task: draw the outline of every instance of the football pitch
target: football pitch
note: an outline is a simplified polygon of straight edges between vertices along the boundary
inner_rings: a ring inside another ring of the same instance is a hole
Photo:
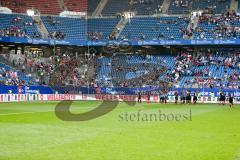
[[[26,102],[22,103],[0,103],[0,160],[103,160],[240,160],[240,106],[235,104],[235,108],[231,109],[227,106],[220,106],[216,104],[209,105],[203,104],[192,105],[158,104],[141,103],[134,106],[130,106],[122,102],[110,113],[89,121],[75,122],[69,122],[63,121],[57,118],[54,111],[57,102],[49,102],[45,103],[35,102]],[[102,102],[91,102],[87,101],[83,102],[74,102],[71,108],[71,112],[76,114],[90,111]],[[161,113],[163,117],[155,117]]]

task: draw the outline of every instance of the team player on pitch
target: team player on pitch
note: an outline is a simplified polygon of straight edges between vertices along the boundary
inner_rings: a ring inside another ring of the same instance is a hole
[[[220,98],[219,96],[220,102],[219,106],[220,105],[225,105],[226,99],[226,94],[224,92],[220,92]],[[234,107],[233,101],[234,103],[234,98],[233,94],[229,94],[229,107],[232,108]]]
[[[198,99],[198,94],[196,91],[193,95],[193,97],[192,97],[190,92],[184,91],[183,90],[180,96],[180,97],[182,104],[190,104],[193,98],[193,103],[196,104]],[[224,92],[220,92],[220,97],[219,95],[220,104],[218,105],[225,105],[226,99],[226,94]],[[167,103],[167,99],[168,99],[167,93],[163,94],[163,93],[159,95],[160,101],[162,103]],[[229,107],[232,108],[234,107],[233,101],[234,103],[234,98],[233,94],[229,94]],[[179,94],[177,90],[175,93],[174,91],[174,94],[175,104],[178,104]],[[141,92],[138,92],[138,97],[137,95],[138,99],[137,97],[138,100],[138,103],[141,103],[142,101],[142,97]],[[149,91],[147,95],[148,99],[148,102],[150,102],[150,98],[151,94]]]

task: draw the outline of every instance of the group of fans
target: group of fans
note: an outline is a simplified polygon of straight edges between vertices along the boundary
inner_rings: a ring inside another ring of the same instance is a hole
[[[191,104],[193,99],[193,103],[196,104],[197,104],[198,99],[199,95],[199,93],[195,92],[192,95],[191,92],[183,91],[182,92],[180,96],[177,91],[174,93],[175,103],[176,104],[178,104],[179,98],[180,97],[180,102],[183,104]],[[220,92],[219,99],[219,105],[225,105],[227,99],[226,97],[226,93],[224,92]],[[233,93],[229,93],[228,100],[230,109],[234,107],[233,101],[234,103],[234,95]],[[165,103],[166,104],[168,99],[168,95],[167,93],[165,94],[160,94],[159,97],[161,103]],[[141,92],[138,92],[137,95],[138,99],[138,103],[141,103],[142,101],[142,97]],[[151,94],[149,91],[147,94],[147,100],[150,101]],[[214,96],[214,93],[211,94]]]

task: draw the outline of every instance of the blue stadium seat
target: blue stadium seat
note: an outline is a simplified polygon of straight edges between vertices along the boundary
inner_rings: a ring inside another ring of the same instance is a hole
[[[183,39],[183,35],[182,30],[186,30],[189,22],[185,18],[173,17],[169,16],[171,17],[159,17],[161,18],[153,17],[136,17],[129,20],[122,33],[121,36],[128,39],[145,39],[149,40],[158,39]]]
[[[42,16],[41,18],[49,33],[56,32],[54,31],[59,31],[65,34],[65,38],[68,39],[78,39],[82,40],[86,39],[86,20],[77,18],[69,18],[54,16],[53,18],[55,22],[55,24],[49,23],[48,21],[48,17],[46,16]]]
[[[0,29],[5,29],[9,28],[8,29],[15,26],[20,27],[20,30],[25,32],[27,35],[31,37],[34,36],[34,33],[38,33],[38,30],[36,26],[33,22],[33,19],[30,17],[26,15],[14,14],[0,14],[0,21],[1,21],[0,25]],[[17,18],[18,17],[22,19],[21,22],[17,23],[11,21],[15,18]],[[29,23],[33,23],[33,25],[25,25],[25,22]]]

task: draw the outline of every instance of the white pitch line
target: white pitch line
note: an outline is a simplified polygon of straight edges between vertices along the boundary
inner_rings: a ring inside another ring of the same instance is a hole
[[[27,114],[43,113],[51,112],[55,112],[55,110],[50,110],[48,111],[43,111],[29,112],[24,112],[12,113],[0,114],[0,116],[16,115]],[[93,109],[96,107],[94,106],[92,107],[84,107],[79,109]],[[136,109],[143,109],[146,107],[144,106],[137,106],[140,107]],[[122,108],[120,107],[118,108],[113,109],[116,110],[121,110],[126,108]]]
[[[24,112],[14,113],[0,114],[0,116],[6,116],[11,115],[15,115],[28,114],[41,113],[54,112],[53,110],[49,111],[45,111],[31,112]]]
[[[43,111],[29,112],[24,112],[12,113],[0,114],[0,116],[16,115],[27,114],[43,113],[51,112],[55,112],[55,110],[50,110],[48,111]],[[84,108],[79,108],[82,109],[93,109],[96,107],[82,107]]]

